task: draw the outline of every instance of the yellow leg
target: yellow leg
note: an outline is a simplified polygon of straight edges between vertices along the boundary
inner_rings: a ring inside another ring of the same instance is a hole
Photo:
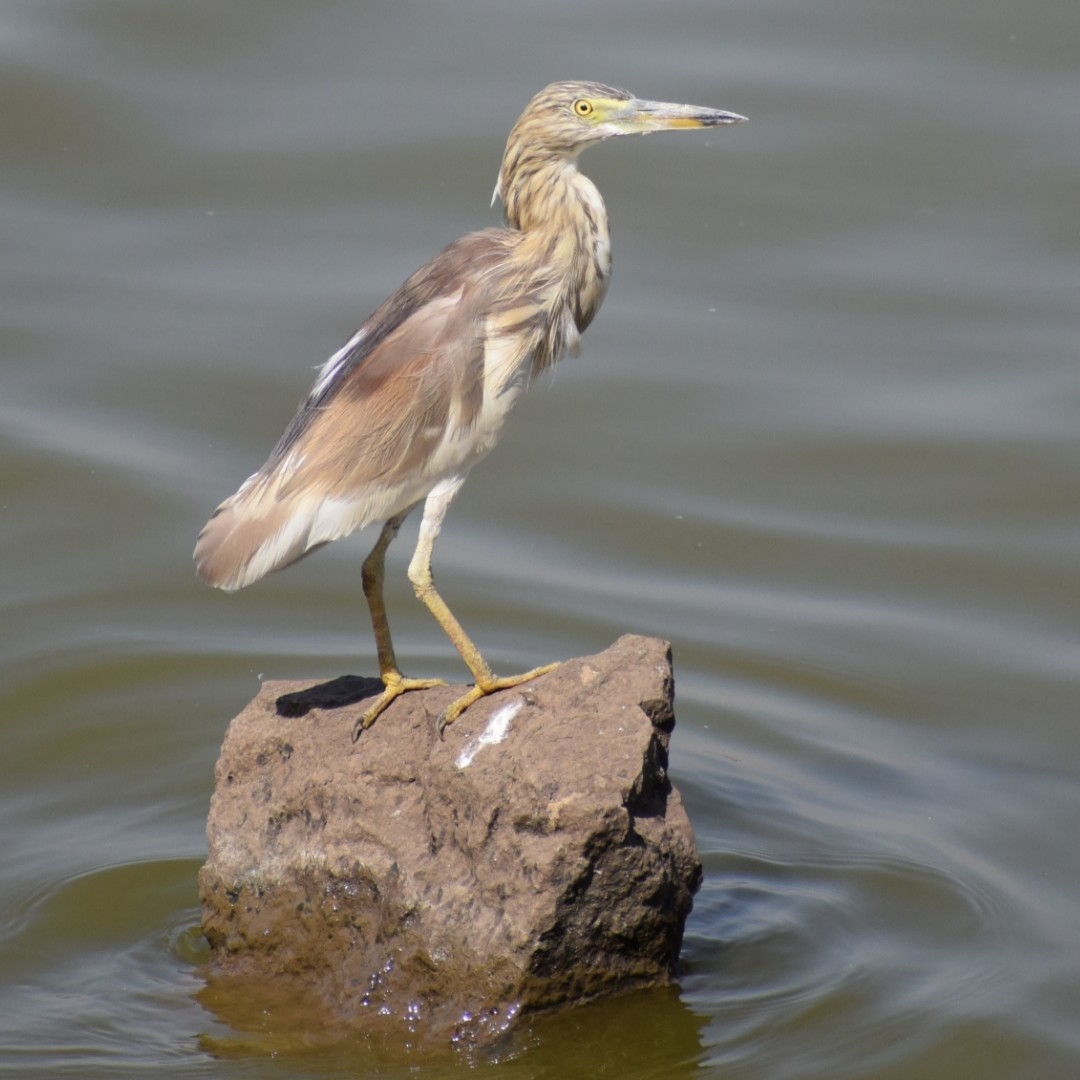
[[[408,575],[418,597],[433,615],[458,651],[474,677],[475,685],[470,691],[452,703],[441,716],[438,723],[439,736],[467,708],[482,697],[499,690],[514,687],[548,672],[560,665],[555,662],[518,675],[497,677],[434,587],[431,569],[433,548],[447,508],[463,481],[463,477],[437,486],[426,500],[417,546],[408,569]]]
[[[362,572],[363,589],[370,611],[377,651],[380,674],[384,687],[383,692],[355,723],[353,735],[354,742],[398,696],[405,692],[444,684],[445,680],[431,679],[408,679],[402,676],[396,661],[383,595],[386,550],[396,535],[408,511],[386,522],[374,547],[363,563]]]

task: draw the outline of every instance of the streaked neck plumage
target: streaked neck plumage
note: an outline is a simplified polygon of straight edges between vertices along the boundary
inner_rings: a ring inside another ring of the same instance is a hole
[[[526,142],[515,139],[513,132],[504,156],[496,193],[502,200],[508,227],[526,234],[522,250],[534,266],[543,266],[559,284],[567,311],[571,312],[579,334],[593,319],[605,295],[611,267],[610,241],[606,208],[597,186],[577,169],[576,152],[552,153],[549,147],[536,154]]]

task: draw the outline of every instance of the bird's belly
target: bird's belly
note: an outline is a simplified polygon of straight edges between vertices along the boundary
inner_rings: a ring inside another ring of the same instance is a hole
[[[451,409],[442,437],[431,453],[426,471],[429,483],[436,483],[448,477],[464,474],[493,449],[501,435],[508,417],[521,398],[527,386],[532,364],[532,349],[522,348],[520,342],[496,339],[485,347],[484,355],[482,400],[479,408],[466,410],[456,404]]]
[[[485,393],[484,403],[469,425],[465,425],[452,415],[442,438],[430,458],[432,476],[437,479],[465,473],[493,449],[500,437],[510,413],[519,400],[525,388],[523,384],[507,388],[501,395],[490,401]]]

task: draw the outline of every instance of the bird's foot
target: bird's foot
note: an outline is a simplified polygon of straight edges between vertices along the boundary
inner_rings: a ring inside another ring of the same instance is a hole
[[[395,671],[382,674],[384,690],[359,718],[354,725],[352,738],[355,743],[390,704],[403,693],[415,690],[428,689],[436,686],[447,685],[444,679],[417,679],[407,678]]]
[[[556,662],[539,667],[519,675],[500,677],[490,675],[486,678],[478,678],[476,684],[464,695],[452,703],[441,715],[437,724],[437,732],[441,740],[444,736],[446,727],[453,723],[467,708],[481,698],[497,691],[512,688],[552,671],[560,665]]]

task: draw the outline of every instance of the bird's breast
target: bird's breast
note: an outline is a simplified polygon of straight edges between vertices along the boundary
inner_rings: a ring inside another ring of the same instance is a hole
[[[535,355],[540,345],[540,334],[536,326],[527,324],[509,328],[492,320],[485,338],[483,358],[483,402],[480,412],[479,425],[497,432],[526,389],[535,363]],[[538,321],[536,316],[529,323]]]

